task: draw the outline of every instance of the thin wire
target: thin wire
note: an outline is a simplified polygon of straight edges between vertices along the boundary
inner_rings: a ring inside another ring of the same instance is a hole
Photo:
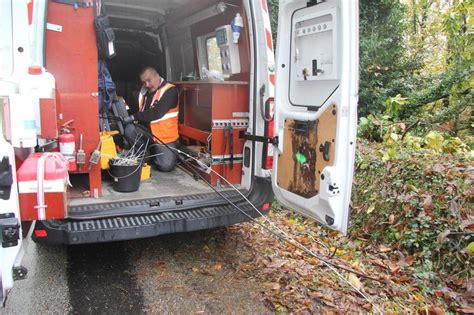
[[[280,239],[290,244],[298,247],[308,254],[318,259],[336,274],[337,276],[351,287],[371,304],[372,304],[378,313],[383,314],[382,312],[371,298],[351,283],[338,272],[335,267],[342,269],[346,271],[366,277],[371,278],[368,276],[342,266],[334,264],[325,260],[323,257],[315,253],[299,242],[294,239],[278,227],[259,211],[238,189],[210,167],[186,153],[178,149],[170,147],[156,136],[152,134],[144,127],[140,125],[135,125],[141,128],[169,149],[182,154],[196,161],[196,162],[217,175],[227,183],[241,195],[253,208],[255,210],[264,218],[266,222],[269,222],[271,226],[278,230],[281,235],[272,230],[268,227],[257,221],[211,185],[198,173],[195,173],[219,195],[230,204],[233,206],[252,221],[256,223],[263,228]],[[378,279],[373,278],[371,279],[378,281]]]
[[[376,304],[372,300],[371,298],[343,277],[341,273],[337,271],[336,267],[355,274],[370,278],[372,278],[366,275],[333,263],[327,261],[322,257],[311,250],[293,238],[280,228],[261,212],[232,184],[215,171],[211,169],[212,171],[226,182],[242,196],[252,208],[258,212],[265,221],[278,231],[277,233],[256,220],[235,204],[211,186],[212,189],[246,216],[253,222],[258,224],[261,227],[277,237],[281,240],[291,245],[298,247],[311,256],[319,260],[336,274],[341,279],[348,284],[365,299],[375,307],[378,313],[383,314]],[[180,149],[171,148],[188,157],[196,161],[200,164],[210,169],[209,167],[193,157],[179,150]],[[374,278],[372,279],[377,281],[379,280]]]

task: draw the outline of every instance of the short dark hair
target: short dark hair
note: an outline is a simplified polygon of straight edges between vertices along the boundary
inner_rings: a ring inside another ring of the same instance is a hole
[[[142,67],[139,73],[140,76],[145,72],[148,70],[149,70],[159,75],[159,72],[156,70],[157,69],[151,66],[145,66],[143,67]]]

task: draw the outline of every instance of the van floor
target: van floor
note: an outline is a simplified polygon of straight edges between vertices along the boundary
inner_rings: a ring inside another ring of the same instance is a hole
[[[209,186],[200,179],[196,180],[193,175],[177,166],[172,172],[161,172],[152,169],[150,178],[141,182],[138,191],[127,193],[116,192],[113,188],[113,182],[107,171],[103,171],[102,186],[102,197],[98,198],[90,198],[87,186],[88,178],[86,174],[75,175],[71,176],[71,182],[73,186],[69,193],[69,207],[96,204],[125,201],[138,200],[153,198],[170,197],[199,194],[204,193],[212,193],[213,191]],[[228,190],[220,188],[219,190]]]

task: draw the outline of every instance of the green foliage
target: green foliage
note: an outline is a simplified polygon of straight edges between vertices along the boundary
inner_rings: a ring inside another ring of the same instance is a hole
[[[390,96],[399,94],[406,95],[404,87],[399,82],[395,83],[398,78],[406,77],[410,70],[418,67],[417,60],[404,58],[404,32],[406,27],[404,22],[405,8],[398,0],[360,0],[360,79],[359,102],[359,112],[360,116],[366,116],[370,113],[379,113],[383,111],[385,100]]]
[[[425,150],[431,154],[442,153],[452,153],[461,154],[467,157],[474,155],[473,148],[469,146],[473,143],[466,142],[439,127],[435,130],[433,125],[419,120],[408,127],[404,122],[398,122],[388,115],[377,117],[371,114],[366,117],[360,117],[358,127],[358,138],[382,143],[380,150],[385,161],[396,158],[408,154],[406,150]],[[395,98],[388,102],[387,100],[387,106],[392,107],[388,111],[393,113],[393,115],[397,116],[397,110],[405,104],[403,99]],[[413,128],[410,132],[409,128]]]
[[[359,144],[359,150],[356,161],[357,169],[352,199],[353,208],[351,233],[355,235],[365,235],[375,241],[381,242],[415,257],[419,272],[418,277],[420,281],[433,281],[435,273],[440,276],[457,274],[465,278],[471,275],[469,264],[471,257],[468,249],[474,237],[465,230],[466,223],[470,220],[472,186],[474,177],[469,170],[471,160],[463,154],[450,154],[442,152],[450,145],[440,132],[431,132],[423,139],[418,139],[419,145],[425,149],[411,149],[406,147],[400,148],[401,137],[394,133],[387,134],[386,139],[393,144],[376,144],[363,141]],[[395,152],[395,157],[387,157],[387,147]]]
[[[379,142],[382,141],[382,134],[383,126],[381,126],[380,121],[377,119],[371,114],[370,114],[366,117],[361,117],[359,120],[358,129],[358,133],[359,137],[360,137],[370,140]]]
[[[278,21],[279,0],[268,0],[267,3],[269,11],[270,18],[270,22],[272,29],[272,33],[274,48],[276,48],[277,35]]]
[[[398,95],[394,97],[390,97],[385,101],[387,114],[394,118],[398,118],[400,112],[403,107],[404,106],[408,103],[407,98],[403,98],[399,93]]]

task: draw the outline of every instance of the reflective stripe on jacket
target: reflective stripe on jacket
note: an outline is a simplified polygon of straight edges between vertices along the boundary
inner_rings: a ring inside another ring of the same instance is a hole
[[[153,135],[159,139],[164,143],[170,143],[175,141],[179,139],[178,128],[178,103],[176,103],[174,107],[169,110],[165,115],[158,119],[150,122],[150,128]],[[165,85],[161,87],[156,91],[150,104],[150,108],[153,108],[155,102],[160,100],[162,96],[169,89],[174,87],[174,85],[170,83],[166,83]],[[144,105],[145,99],[141,93],[139,96],[139,111],[143,111],[145,106]],[[156,140],[155,142],[161,143]]]

